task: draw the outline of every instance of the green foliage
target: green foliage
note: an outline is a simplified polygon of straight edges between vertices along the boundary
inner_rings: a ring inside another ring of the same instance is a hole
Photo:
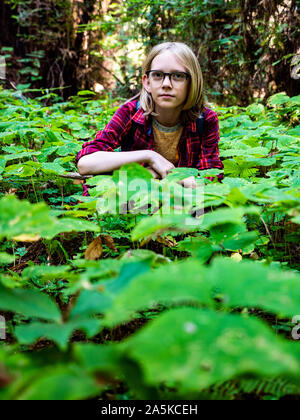
[[[249,319],[244,319],[239,316],[230,314],[219,314],[213,311],[190,308],[177,308],[166,312],[153,321],[123,345],[123,350],[140,363],[146,384],[155,384],[165,382],[168,386],[180,387],[184,393],[192,391],[198,391],[209,386],[218,381],[223,381],[231,377],[249,374],[274,376],[281,375],[294,377],[299,365],[299,348],[280,340],[265,326],[259,320]]]
[[[1,286],[0,287],[1,292],[0,297],[0,305],[1,309],[7,311],[11,311],[19,313],[27,317],[32,317],[55,321],[60,321],[61,317],[60,311],[58,309],[56,304],[46,295],[39,292],[35,290],[10,290]]]
[[[50,209],[44,203],[32,204],[24,200],[21,202],[14,196],[8,196],[0,199],[0,217],[1,221],[0,238],[5,238],[9,239],[14,238],[18,238],[22,240],[26,236],[35,240],[34,235],[48,239],[52,239],[60,233],[62,232],[83,231],[92,231],[96,232],[100,229],[91,222],[85,220],[64,218],[59,219],[50,215]]]
[[[161,181],[154,179],[145,168],[137,164],[125,165],[111,175],[99,175],[88,180],[91,197],[81,197],[81,187],[59,175],[75,169],[74,156],[83,143],[108,121],[113,111],[110,101],[86,100],[84,105],[79,101],[89,93],[84,91],[70,102],[44,106],[42,99],[24,103],[1,89],[0,160],[1,192],[0,203],[0,312],[6,319],[7,340],[0,343],[0,399],[75,399],[102,398],[104,390],[114,392],[116,384],[125,384],[133,398],[147,399],[206,398],[242,399],[250,395],[261,399],[279,399],[288,395],[299,396],[299,342],[292,342],[293,317],[299,313],[299,227],[300,207],[299,184],[299,97],[291,98],[282,93],[271,97],[266,105],[256,103],[244,108],[218,108],[221,131],[220,153],[225,165],[225,177],[222,183],[210,179],[219,174],[218,170],[199,171],[193,168],[177,168]],[[98,261],[84,259],[85,252],[94,239],[102,248]],[[177,183],[191,175],[196,176],[197,189],[186,190]],[[238,41],[228,37],[224,46]],[[179,203],[184,192],[186,201]]]

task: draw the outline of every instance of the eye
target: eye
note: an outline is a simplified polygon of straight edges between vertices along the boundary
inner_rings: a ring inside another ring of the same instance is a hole
[[[172,76],[173,80],[178,81],[182,81],[186,79],[186,77],[185,73],[177,72],[176,73],[172,73]]]
[[[163,77],[163,73],[158,71],[153,72],[151,73],[153,78],[158,79],[162,79]]]

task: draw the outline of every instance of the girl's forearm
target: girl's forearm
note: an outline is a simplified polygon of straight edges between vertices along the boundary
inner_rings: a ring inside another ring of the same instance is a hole
[[[97,152],[87,155],[83,156],[78,162],[78,170],[81,175],[94,175],[113,171],[119,168],[124,164],[136,162],[137,163],[143,163],[151,161],[151,150],[137,150],[139,151],[119,152],[111,152],[101,151]]]

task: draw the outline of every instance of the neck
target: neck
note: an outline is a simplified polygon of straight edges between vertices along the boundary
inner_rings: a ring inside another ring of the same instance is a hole
[[[176,125],[180,122],[180,119],[181,109],[171,110],[162,109],[158,107],[156,107],[155,111],[158,115],[155,117],[158,122],[162,125],[168,127],[172,127]]]

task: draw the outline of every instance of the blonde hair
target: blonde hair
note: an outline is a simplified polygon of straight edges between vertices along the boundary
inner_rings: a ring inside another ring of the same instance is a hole
[[[181,123],[185,123],[192,120],[196,120],[200,115],[206,104],[203,88],[203,78],[200,65],[193,51],[186,44],[178,42],[166,42],[155,46],[150,52],[143,64],[143,74],[152,69],[151,68],[153,59],[160,54],[166,51],[172,52],[176,57],[186,68],[191,77],[190,78],[190,82],[188,95],[180,116]],[[154,113],[155,104],[151,95],[142,87],[140,94],[140,105],[145,111],[145,116],[158,115]]]

